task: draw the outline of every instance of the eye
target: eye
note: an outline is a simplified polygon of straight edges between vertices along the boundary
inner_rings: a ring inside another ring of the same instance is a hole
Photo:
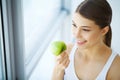
[[[89,32],[91,30],[87,29],[83,29],[83,31]]]
[[[77,26],[73,23],[72,25],[77,28]]]

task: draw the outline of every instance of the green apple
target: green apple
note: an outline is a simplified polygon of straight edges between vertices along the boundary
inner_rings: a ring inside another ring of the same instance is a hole
[[[52,41],[51,47],[50,47],[53,54],[57,56],[61,54],[65,49],[66,51],[66,44],[62,41],[54,41],[53,43]]]

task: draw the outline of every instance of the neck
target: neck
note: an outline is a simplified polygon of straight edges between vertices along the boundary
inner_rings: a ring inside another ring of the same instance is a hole
[[[82,50],[79,50],[79,47],[78,49],[78,53],[81,53],[77,55],[79,55],[87,59],[92,59],[90,60],[97,59],[106,55],[109,55],[106,53],[110,53],[111,51],[111,49],[105,45],[104,44],[102,45],[97,45],[93,47]]]

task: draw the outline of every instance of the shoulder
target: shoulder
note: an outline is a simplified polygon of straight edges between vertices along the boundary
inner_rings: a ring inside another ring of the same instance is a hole
[[[69,44],[65,44],[67,45],[67,49],[66,51],[69,55],[74,45],[73,43],[67,43]]]
[[[111,77],[111,80],[120,80],[120,70],[119,72],[120,68],[120,56],[118,55],[117,55],[111,66],[109,73],[110,73],[109,77]]]

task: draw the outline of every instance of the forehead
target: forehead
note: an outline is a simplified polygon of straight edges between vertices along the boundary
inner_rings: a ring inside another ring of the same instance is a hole
[[[78,26],[97,26],[94,21],[91,20],[84,17],[78,13],[74,13],[72,21]]]

